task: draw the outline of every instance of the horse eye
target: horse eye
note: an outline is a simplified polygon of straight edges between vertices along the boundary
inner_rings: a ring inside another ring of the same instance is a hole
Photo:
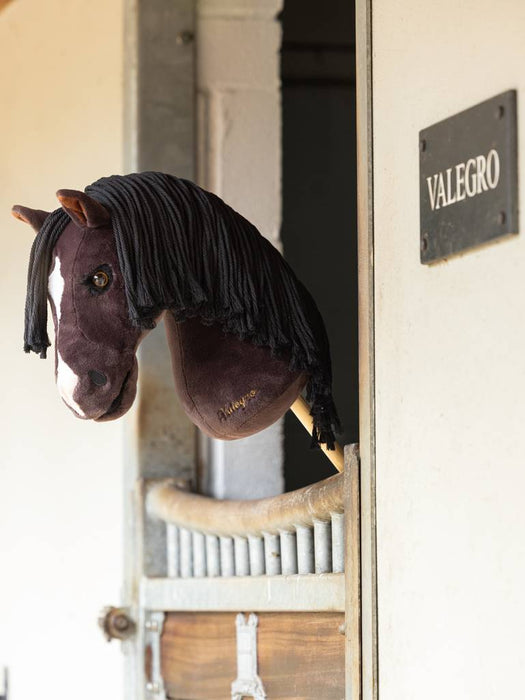
[[[102,264],[83,279],[83,283],[88,289],[89,293],[95,295],[105,293],[110,288],[113,278],[112,271],[109,265]]]
[[[106,287],[109,283],[110,279],[108,274],[104,270],[99,270],[93,274],[91,278],[91,281],[94,286],[100,289]]]

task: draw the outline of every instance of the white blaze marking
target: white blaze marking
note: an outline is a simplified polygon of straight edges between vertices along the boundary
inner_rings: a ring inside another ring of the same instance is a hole
[[[64,401],[81,416],[85,416],[84,412],[73,398],[79,379],[68,364],[62,358],[59,351],[57,351],[57,386],[60,394]],[[61,271],[60,259],[56,255],[54,263],[54,267],[48,281],[48,291],[54,305],[57,319],[56,337],[55,341],[58,345],[59,327],[61,316],[61,305],[65,284]]]
[[[77,412],[80,416],[84,417],[85,415],[83,411],[74,399],[74,392],[78,384],[79,380],[78,376],[72,370],[67,363],[66,364],[58,351],[57,353],[58,362],[57,367],[57,386],[61,396],[67,404]]]
[[[48,280],[48,291],[54,304],[57,318],[57,325],[59,324],[61,316],[61,303],[65,284],[64,279],[61,274],[61,270],[60,259],[56,255],[53,270]],[[58,333],[58,326],[57,328],[57,335]]]

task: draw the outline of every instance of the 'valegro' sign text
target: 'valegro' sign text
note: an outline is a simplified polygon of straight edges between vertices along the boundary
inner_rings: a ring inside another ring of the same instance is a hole
[[[421,262],[426,263],[436,261],[506,234],[518,232],[517,136],[516,131],[516,91],[509,91],[430,127],[420,132],[420,234]]]
[[[428,186],[431,210],[435,210],[461,201],[468,197],[473,197],[498,186],[500,174],[500,161],[498,153],[495,149],[491,149],[487,156],[480,155],[457,164],[452,168],[448,168],[445,172],[441,171],[426,179]]]

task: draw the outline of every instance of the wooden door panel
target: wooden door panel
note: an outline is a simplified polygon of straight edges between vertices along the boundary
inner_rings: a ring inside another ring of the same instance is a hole
[[[344,637],[339,630],[344,620],[343,613],[260,613],[258,617],[258,671],[269,700],[341,700],[344,696]],[[231,700],[231,682],[237,677],[235,613],[170,613],[166,617],[161,644],[162,672],[168,697],[178,700]]]

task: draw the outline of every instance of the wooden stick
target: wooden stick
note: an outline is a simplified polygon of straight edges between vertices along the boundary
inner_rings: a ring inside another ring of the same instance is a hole
[[[313,420],[310,414],[310,408],[308,404],[302,396],[300,396],[292,405],[290,410],[292,411],[311,436],[313,432]],[[341,446],[336,441],[334,450],[328,450],[325,444],[319,445],[328,458],[339,472],[343,472],[344,468],[344,454]]]

